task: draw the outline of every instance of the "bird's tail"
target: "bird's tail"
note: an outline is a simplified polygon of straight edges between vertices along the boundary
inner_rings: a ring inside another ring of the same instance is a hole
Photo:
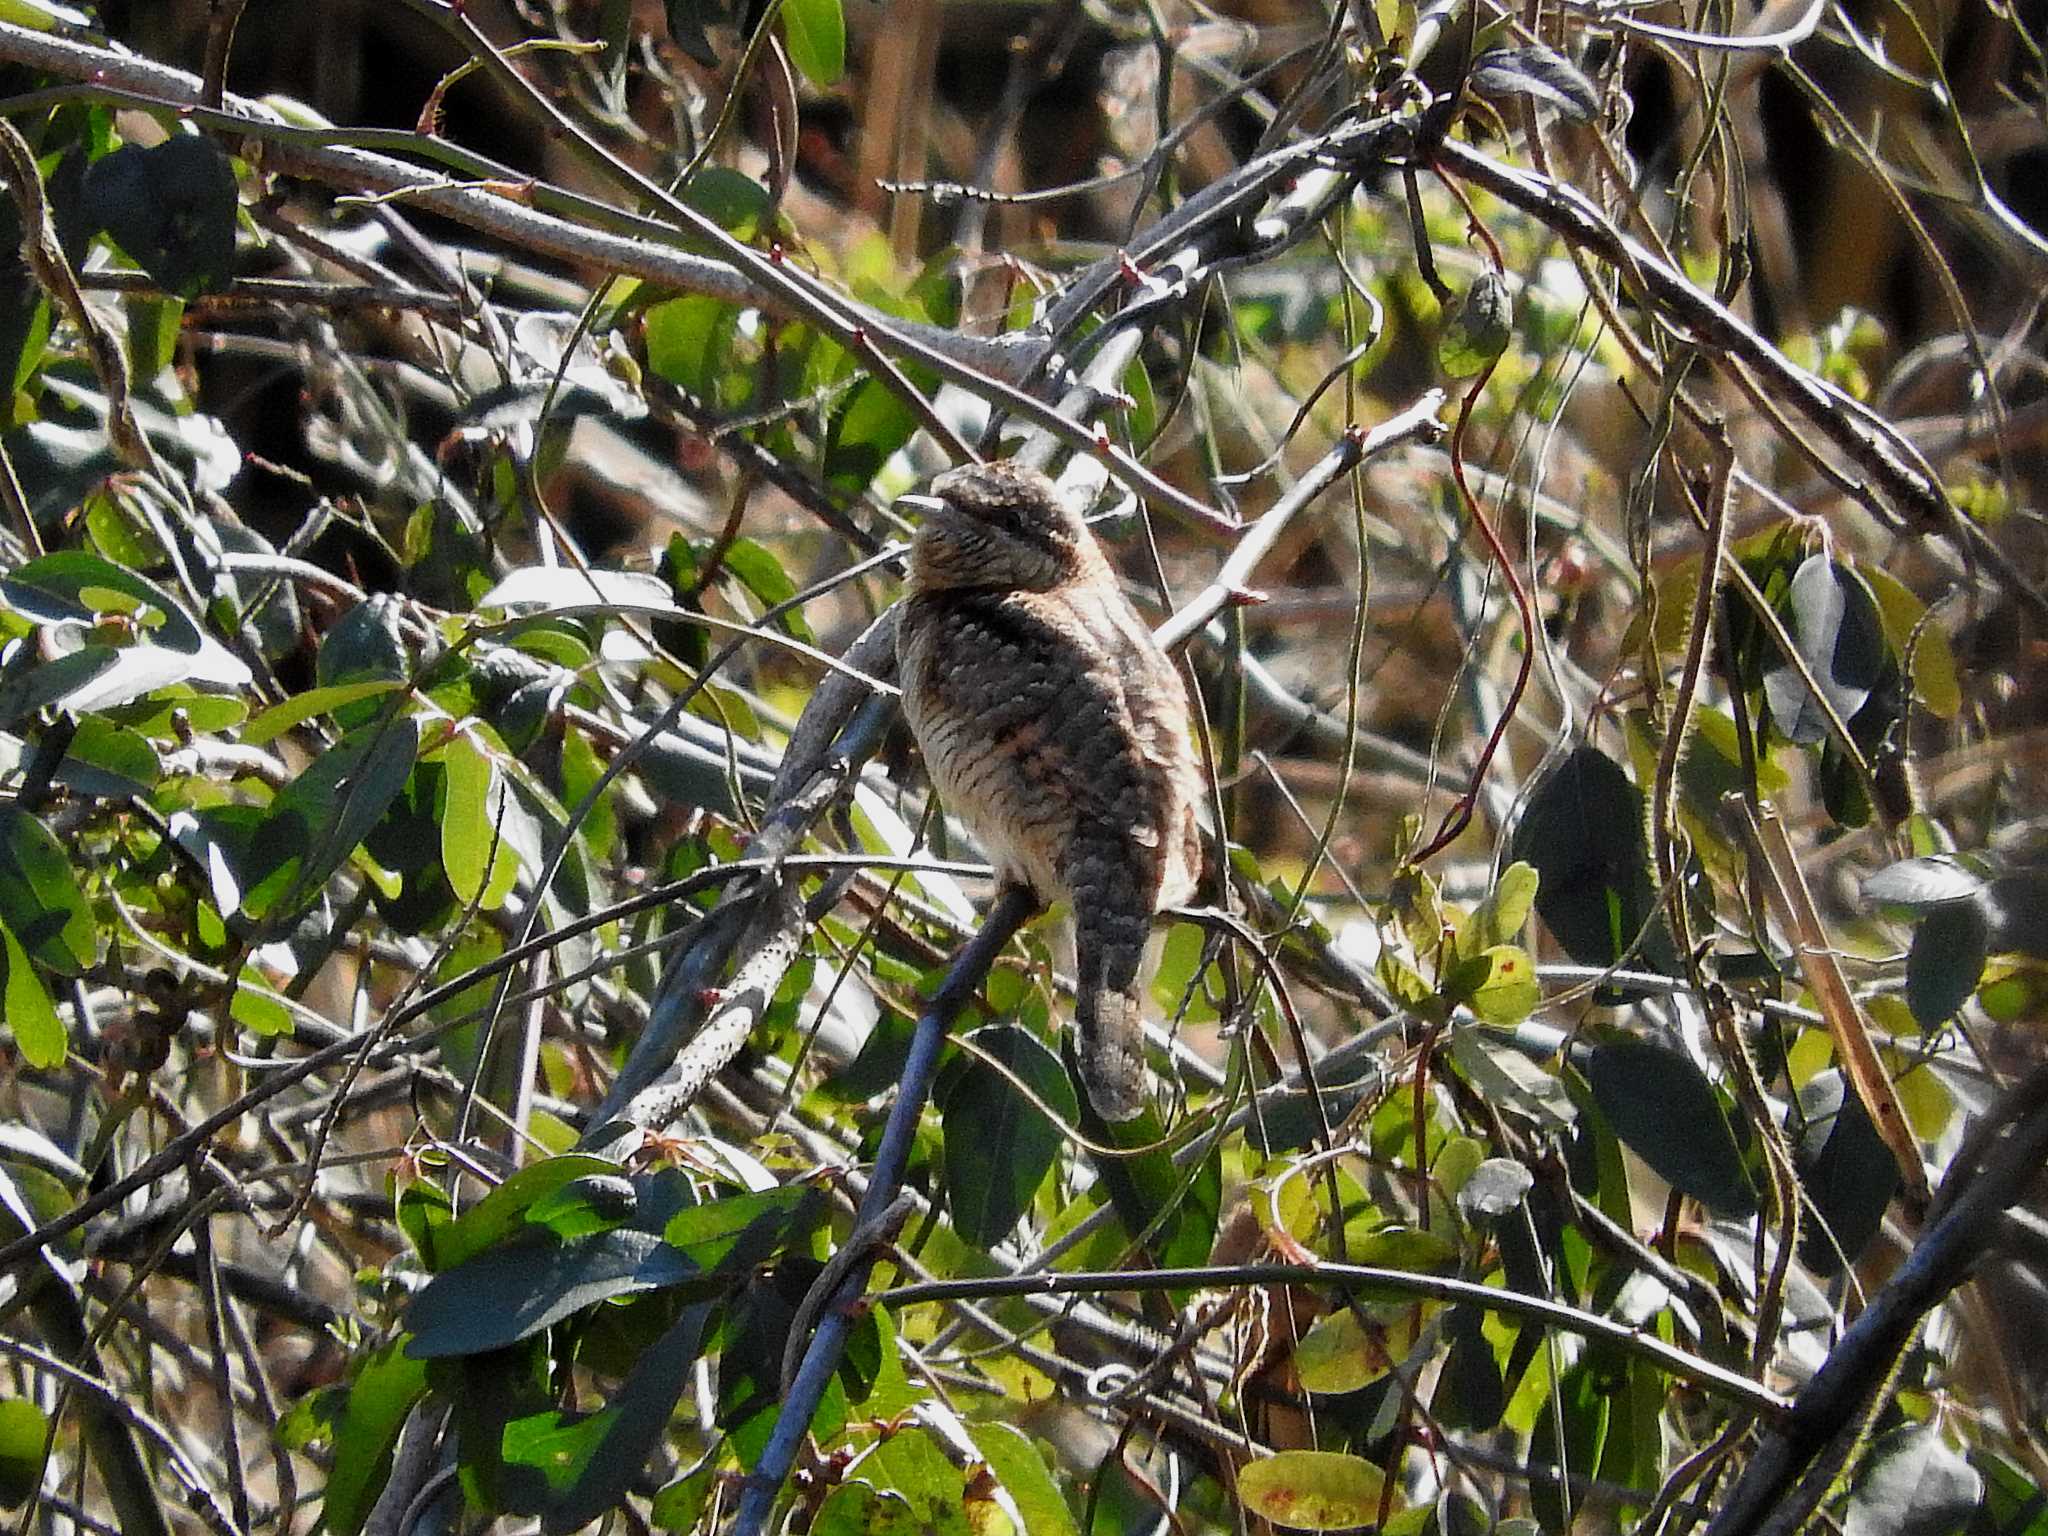
[[[1076,1018],[1078,1067],[1091,1104],[1104,1121],[1115,1123],[1135,1118],[1145,1108],[1147,1084],[1144,1048],[1141,980],[1149,920],[1134,913],[1109,913],[1077,911],[1076,952],[1078,979]]]

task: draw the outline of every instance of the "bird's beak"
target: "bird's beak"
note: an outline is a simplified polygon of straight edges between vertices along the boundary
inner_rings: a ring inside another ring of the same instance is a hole
[[[928,516],[943,512],[947,507],[947,503],[940,497],[914,493],[906,493],[896,498],[896,505],[906,507]]]

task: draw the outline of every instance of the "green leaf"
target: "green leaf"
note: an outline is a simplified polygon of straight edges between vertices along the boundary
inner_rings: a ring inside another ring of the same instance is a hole
[[[979,1422],[968,1424],[968,1434],[1025,1520],[1023,1530],[1031,1536],[1078,1536],[1077,1525],[1039,1450],[1023,1432],[1006,1423]]]
[[[844,17],[839,0],[785,0],[781,14],[791,60],[811,83],[822,88],[836,84],[844,72],[846,44]]]
[[[427,1389],[426,1366],[406,1353],[401,1340],[395,1340],[364,1355],[335,1433],[333,1466],[326,1485],[322,1521],[333,1536],[357,1536],[389,1475],[393,1451],[407,1415]]]
[[[1467,1026],[1452,1030],[1452,1059],[1485,1098],[1511,1106],[1519,1112],[1556,1129],[1565,1129],[1575,1122],[1578,1113],[1563,1083],[1502,1039],[1491,1037],[1485,1029]]]
[[[1617,764],[1589,745],[1581,745],[1537,787],[1513,837],[1513,857],[1532,866],[1541,879],[1534,903],[1538,914],[1572,959],[1582,965],[1612,966],[1628,956],[1655,912],[1655,898],[1648,872],[1642,797]],[[1660,919],[1647,929],[1643,964],[1663,965],[1671,952]]]
[[[515,883],[520,860],[500,828],[511,793],[492,758],[470,732],[461,731],[451,739],[441,758],[444,769],[445,804],[440,827],[440,850],[449,885],[458,901],[491,912],[501,905]]]
[[[1361,1457],[1339,1452],[1289,1450],[1249,1464],[1238,1475],[1238,1492],[1245,1505],[1255,1514],[1278,1525],[1305,1530],[1345,1530],[1371,1525],[1378,1519],[1384,1479],[1379,1467]]]
[[[1817,553],[1803,561],[1795,572],[1781,609],[1796,650],[1839,719],[1846,723],[1860,710],[1882,677],[1887,655],[1882,619],[1869,587],[1854,570]],[[1830,732],[1818,703],[1797,670],[1786,662],[1772,667],[1764,677],[1764,691],[1773,724],[1787,740],[1800,745],[1818,745]]]
[[[918,1425],[884,1437],[856,1467],[856,1475],[882,1493],[903,1498],[918,1523],[915,1529],[937,1536],[970,1536],[979,1526],[967,1513],[970,1496],[965,1475],[930,1430]]]
[[[230,1004],[231,1018],[254,1034],[265,1037],[289,1037],[293,1031],[293,1017],[273,988],[244,972],[237,980],[236,989]]]
[[[958,1236],[975,1247],[991,1248],[1011,1233],[1053,1165],[1063,1139],[1059,1126],[1003,1073],[1006,1068],[1067,1124],[1078,1114],[1073,1090],[1058,1059],[1024,1028],[999,1023],[964,1037],[989,1059],[964,1055],[942,1089],[941,1112],[946,1196]]]
[[[689,295],[650,307],[642,318],[648,365],[658,376],[697,399],[713,404],[737,315],[733,306],[707,296]]]
[[[1688,1053],[1649,1039],[1623,1038],[1605,1041],[1593,1049],[1583,1069],[1596,1103],[1618,1137],[1670,1186],[1703,1202],[1718,1214],[1741,1216],[1756,1211],[1755,1190],[1718,1095]]]
[[[1104,1122],[1083,1094],[1075,1100],[1082,1128],[1089,1141],[1122,1149],[1122,1155],[1101,1156],[1096,1161],[1099,1176],[1128,1238],[1134,1239],[1156,1226],[1146,1246],[1157,1264],[1164,1268],[1206,1263],[1221,1213],[1221,1156],[1211,1154],[1190,1177],[1163,1146],[1165,1130],[1156,1106],[1148,1101],[1140,1115],[1121,1122]],[[1061,1042],[1070,1058],[1073,1046],[1071,1032]],[[1074,1062],[1068,1059],[1069,1078],[1079,1077]]]
[[[784,1185],[768,1190],[732,1196],[686,1208],[667,1220],[663,1240],[689,1257],[703,1271],[711,1273],[758,1265],[774,1254],[794,1231],[806,1230],[823,1211],[823,1192],[803,1185]]]
[[[918,419],[887,383],[870,377],[853,388],[828,428],[825,458],[825,477],[834,489],[848,494],[867,488],[891,457],[908,442],[919,426]]]
[[[1512,337],[1513,302],[1503,275],[1490,269],[1481,273],[1467,289],[1438,343],[1438,363],[1445,376],[1464,379],[1481,373],[1502,355]]]
[[[371,722],[350,733],[279,793],[250,839],[241,909],[253,919],[284,919],[311,902],[325,881],[353,855],[402,790],[415,764],[420,730],[415,716],[403,715],[393,720]]]
[[[1878,565],[1858,561],[1855,569],[1868,585],[1878,605],[1887,642],[1903,667],[1910,647],[1911,658],[1910,676],[1916,698],[1927,711],[1943,719],[1953,719],[1963,704],[1954,655],[1947,634],[1938,623],[1924,620],[1928,609],[1902,582]]]
[[[161,761],[145,736],[97,715],[87,715],[77,720],[77,728],[54,775],[55,780],[82,795],[110,799],[129,799],[147,795],[161,776]]]
[[[364,700],[380,698],[405,686],[402,677],[368,679],[308,689],[262,711],[245,726],[240,736],[244,746],[263,746],[290,728],[323,715],[333,714],[346,728],[374,717],[375,711],[349,711],[346,707]]]
[[[430,1270],[448,1270],[520,1232],[528,1223],[529,1211],[565,1186],[580,1178],[617,1175],[619,1165],[608,1159],[588,1153],[571,1153],[534,1163],[515,1172],[453,1222],[435,1233],[430,1252],[422,1253]]]
[[[705,1325],[713,1304],[705,1302],[686,1308],[679,1318],[641,1357],[616,1394],[602,1409],[580,1415],[551,1410],[515,1419],[505,1425],[501,1441],[504,1487],[509,1510],[540,1514],[544,1531],[558,1533],[576,1530],[616,1506],[665,1435],[668,1422],[700,1350]]]
[[[15,805],[0,806],[0,918],[29,956],[63,976],[78,976],[98,962],[99,937],[93,917],[62,845],[37,818]]]
[[[709,165],[694,174],[681,193],[682,201],[743,242],[751,242],[760,234],[763,220],[770,212],[772,204],[769,192],[762,184],[740,172],[724,166]]]
[[[18,1508],[35,1494],[40,1485],[49,1430],[49,1419],[41,1408],[26,1398],[0,1398],[0,1507]]]
[[[1295,1345],[1293,1362],[1303,1390],[1321,1394],[1341,1394],[1358,1390],[1385,1376],[1394,1364],[1382,1329],[1366,1330],[1352,1311],[1343,1308],[1318,1319]]]
[[[1495,946],[1514,944],[1533,909],[1540,886],[1540,875],[1530,864],[1515,862],[1504,869],[1495,885],[1458,931],[1458,952],[1464,955],[1475,955]]]
[[[1975,901],[1950,902],[1928,912],[1916,927],[1905,970],[1905,999],[1916,1023],[1927,1032],[1944,1026],[1962,1008],[1981,981],[1991,945],[1990,924],[1983,909]]]
[[[479,1354],[521,1341],[583,1309],[609,1299],[676,1285],[701,1273],[695,1261],[650,1233],[622,1228],[559,1244],[540,1239],[497,1247],[436,1275],[411,1302],[405,1319],[412,1335],[406,1350],[416,1360]]]
[[[238,202],[236,179],[226,153],[208,138],[176,131],[153,149],[130,145],[98,159],[87,169],[80,198],[83,215],[106,233],[163,289],[182,298],[227,288],[232,275]]]
[[[1467,1005],[1483,1022],[1498,1026],[1512,1026],[1527,1017],[1542,999],[1531,956],[1517,945],[1500,944],[1451,965],[1442,988],[1446,1003]]]

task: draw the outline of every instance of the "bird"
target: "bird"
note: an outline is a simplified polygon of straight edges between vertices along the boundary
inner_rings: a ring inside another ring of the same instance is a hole
[[[904,711],[938,795],[991,858],[999,884],[1025,887],[1041,909],[1064,900],[1072,909],[1077,978],[1075,1062],[1090,1105],[1105,1122],[1129,1122],[1150,1102],[1141,1028],[1146,942],[1157,913],[1192,900],[1201,881],[1203,777],[1191,742],[1189,698],[1182,679],[1122,590],[1115,571],[1086,522],[1044,473],[1013,460],[952,468],[900,502],[923,514],[912,544],[896,642]]]

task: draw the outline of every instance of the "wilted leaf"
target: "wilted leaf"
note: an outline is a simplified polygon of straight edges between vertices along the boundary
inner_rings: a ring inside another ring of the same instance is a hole
[[[1378,1466],[1360,1457],[1344,1453],[1290,1449],[1249,1464],[1239,1474],[1238,1491],[1248,1510],[1276,1524],[1303,1530],[1343,1530],[1371,1525],[1378,1517],[1384,1479]]]

